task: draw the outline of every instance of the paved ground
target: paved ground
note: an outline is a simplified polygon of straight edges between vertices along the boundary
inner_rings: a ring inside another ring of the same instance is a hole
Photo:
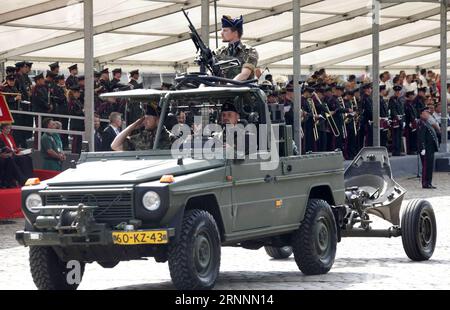
[[[371,290],[388,289],[450,289],[450,229],[450,175],[441,173],[436,175],[435,184],[439,184],[439,190],[421,190],[418,179],[400,180],[400,184],[408,189],[407,199],[418,198],[427,198],[432,202],[437,216],[438,226],[438,240],[436,250],[432,260],[422,263],[411,262],[406,256],[402,247],[401,239],[346,239],[338,245],[337,257],[333,268],[328,275],[306,277],[298,270],[293,258],[283,261],[271,260],[263,250],[251,251],[235,248],[224,248],[223,252],[220,278],[217,284],[216,289],[256,289],[367,289]],[[96,264],[87,266],[85,276],[79,289],[173,289],[170,279],[167,264],[158,264],[151,260],[145,261],[122,263],[112,270],[102,268]],[[0,289],[35,289],[28,269],[28,250],[17,246],[13,238],[13,232],[23,226],[21,220],[11,224],[0,224],[0,235],[3,239],[0,243]],[[384,223],[376,222],[376,227],[385,226]]]

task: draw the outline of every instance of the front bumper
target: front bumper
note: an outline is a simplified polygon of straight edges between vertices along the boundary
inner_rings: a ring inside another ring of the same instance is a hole
[[[81,234],[77,233],[66,233],[62,234],[58,232],[16,231],[16,239],[18,243],[24,246],[60,246],[64,247],[71,246],[92,246],[96,245],[107,246],[119,246],[121,245],[114,244],[112,235],[113,231],[109,229],[105,229],[101,231]],[[175,228],[166,228],[161,230],[166,230],[169,238],[168,241],[169,243],[171,238],[175,236]],[[147,231],[161,231],[159,230],[144,230]],[[152,246],[159,246],[156,244],[152,244]]]

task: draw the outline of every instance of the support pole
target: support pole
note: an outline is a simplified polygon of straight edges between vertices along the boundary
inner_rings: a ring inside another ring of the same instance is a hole
[[[301,56],[300,51],[301,47],[300,43],[301,39],[300,28],[300,0],[293,0],[293,66],[294,64],[293,72],[294,94],[294,105],[293,109],[294,115],[294,140],[297,146],[300,155],[302,151],[301,136],[301,101],[300,84],[299,84],[301,73]]]
[[[441,87],[441,106],[442,104],[441,119],[442,119],[441,124],[442,133],[441,144],[440,152],[444,153],[448,153],[448,145],[447,122],[448,117],[447,94],[447,12],[448,0],[441,0],[441,19],[440,17],[441,26],[440,61]]]
[[[0,62],[0,83],[6,78],[5,69],[5,62]]]
[[[373,91],[372,95],[373,109],[373,146],[380,146],[380,97],[379,86],[380,82],[379,78],[380,72],[380,59],[379,55],[380,45],[380,37],[379,33],[380,23],[380,4],[379,0],[373,0],[373,4],[372,13],[373,17],[372,24],[372,69]]]
[[[85,118],[85,137],[89,144],[89,151],[93,152],[95,148],[94,137],[94,79],[93,75],[94,61],[93,32],[93,0],[84,0],[84,46],[85,50],[84,53],[85,61],[84,65],[85,69],[85,98],[84,102]]]
[[[209,28],[210,20],[209,22],[210,17],[209,2],[209,0],[202,0],[201,5],[201,35],[202,39],[207,46],[209,46]],[[201,72],[206,72],[206,68],[202,65],[201,68]]]

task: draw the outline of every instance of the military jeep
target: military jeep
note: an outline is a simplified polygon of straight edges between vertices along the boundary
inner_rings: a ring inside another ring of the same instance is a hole
[[[30,267],[34,282],[39,289],[76,289],[79,284],[67,282],[67,262],[75,260],[81,263],[83,273],[85,264],[96,262],[105,268],[112,268],[121,262],[153,257],[159,263],[168,263],[173,283],[177,289],[212,289],[219,275],[222,246],[236,246],[253,250],[265,247],[268,254],[275,258],[286,258],[293,252],[298,267],[306,275],[324,274],[330,270],[334,262],[337,244],[344,237],[402,237],[406,253],[413,260],[428,260],[433,253],[436,240],[436,223],[432,207],[425,201],[413,201],[400,213],[405,190],[392,179],[387,151],[382,148],[365,148],[345,171],[341,151],[297,155],[292,137],[292,127],[286,125],[275,107],[268,106],[264,92],[257,87],[232,85],[172,91],[136,90],[103,95],[125,98],[136,104],[158,101],[162,109],[158,133],[173,126],[180,111],[185,113],[185,125],[193,130],[178,146],[179,154],[174,156],[173,150],[159,150],[157,140],[152,150],[136,152],[83,153],[77,165],[50,180],[22,188],[22,206],[26,219],[25,229],[16,233],[17,242],[30,248]],[[201,125],[219,125],[221,108],[225,102],[232,102],[239,112],[241,126],[257,125],[264,128],[252,133],[257,142],[256,147],[243,153],[232,152],[237,158],[208,157],[206,147],[211,141],[212,132],[205,133]],[[388,231],[371,229],[369,214],[380,217],[394,224]]]

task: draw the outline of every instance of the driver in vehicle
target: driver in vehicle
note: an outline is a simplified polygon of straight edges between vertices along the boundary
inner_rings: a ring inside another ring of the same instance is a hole
[[[147,106],[146,115],[135,122],[128,127],[116,137],[111,146],[114,151],[140,151],[153,149],[156,138],[158,126],[160,119],[161,108],[156,103],[152,103]],[[169,131],[163,126],[159,142],[158,149],[164,150],[171,149],[172,141],[173,140]],[[132,135],[133,132],[142,128],[143,126],[144,130],[140,131],[138,134]]]

